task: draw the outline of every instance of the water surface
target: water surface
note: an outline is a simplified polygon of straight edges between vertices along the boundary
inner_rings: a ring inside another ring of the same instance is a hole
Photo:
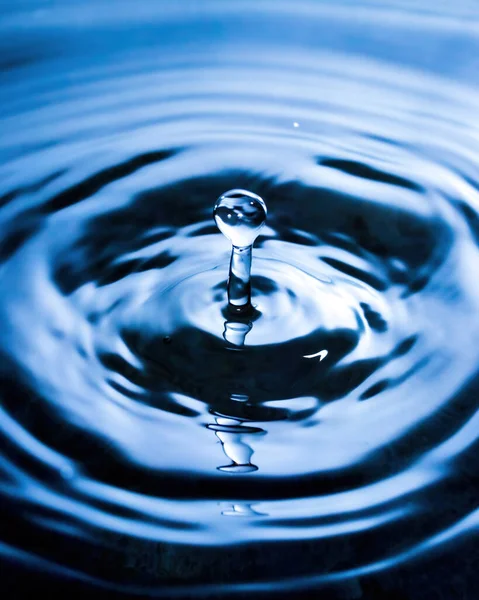
[[[476,493],[478,420],[479,288],[475,267],[479,262],[479,24],[475,3],[391,2],[218,2],[186,3],[21,2],[3,10],[1,19],[0,258],[1,439],[0,492],[3,517],[0,552],[8,563],[131,594],[161,596],[277,592],[335,583],[361,594],[360,576],[387,571],[450,548],[475,534],[479,521]],[[211,212],[218,196],[230,188],[244,188],[266,199],[269,219],[255,245],[252,283],[255,318],[246,322],[225,312],[230,245],[215,227]]]

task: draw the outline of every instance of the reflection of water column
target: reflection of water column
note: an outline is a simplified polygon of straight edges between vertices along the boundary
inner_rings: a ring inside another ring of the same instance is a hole
[[[240,419],[222,416],[217,415],[215,424],[208,424],[207,427],[215,432],[216,436],[221,442],[224,453],[232,462],[229,465],[217,467],[219,471],[237,473],[246,473],[255,471],[259,468],[250,462],[254,451],[251,447],[244,439],[245,435],[264,433],[261,428],[244,425],[244,421]]]
[[[259,196],[245,190],[235,189],[221,195],[214,208],[214,217],[219,230],[232,242],[232,251],[229,276],[227,287],[228,293],[228,310],[233,319],[229,319],[225,322],[224,339],[236,350],[240,350],[244,345],[246,336],[253,326],[248,319],[242,319],[240,315],[251,315],[253,308],[251,304],[251,272],[252,246],[265,222],[267,211],[265,203]],[[232,461],[229,465],[218,467],[220,471],[239,473],[255,472],[259,468],[250,462],[254,451],[244,440],[245,434],[264,433],[262,429],[243,425],[244,419],[230,417],[226,415],[216,413],[216,424],[208,424],[208,428],[214,431],[221,443],[225,454]],[[247,402],[249,399],[247,395],[232,393],[229,398],[233,402]]]
[[[244,345],[246,336],[252,328],[252,322],[247,322],[233,321],[229,320],[224,323],[225,327],[223,335],[224,339],[235,346],[240,347]]]
[[[254,504],[240,503],[231,504],[231,505],[220,513],[225,516],[242,517],[254,517],[267,516],[267,513],[262,513],[253,508]]]
[[[244,473],[256,471],[258,467],[251,463],[251,458],[253,454],[253,450],[243,439],[243,434],[262,432],[262,429],[243,426],[244,421],[240,419],[223,416],[216,416],[216,425],[209,425],[209,428],[214,430],[217,437],[220,441],[227,457],[231,459],[232,464],[224,466],[218,467],[218,469],[225,472]],[[246,336],[252,327],[252,323],[247,321],[242,321],[238,320],[229,320],[225,322],[224,337],[226,341],[240,349],[244,346]],[[230,394],[230,400],[234,402],[248,402],[249,396],[242,394]]]

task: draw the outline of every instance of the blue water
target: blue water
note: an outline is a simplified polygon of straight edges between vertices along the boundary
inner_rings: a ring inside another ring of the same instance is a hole
[[[301,590],[326,588],[341,598],[383,598],[398,588],[405,598],[476,598],[466,582],[479,558],[471,552],[452,586],[454,559],[478,539],[479,340],[479,9],[476,2],[350,1],[65,2],[40,0],[5,3],[0,7],[0,451],[0,552],[6,597],[22,597],[15,587],[35,573],[49,590],[59,581],[103,593],[160,597],[300,594]],[[246,189],[265,199],[269,217],[254,246],[251,287],[254,312],[247,318],[228,314],[226,285],[231,246],[214,225],[213,206],[220,195],[232,188]],[[439,559],[423,580],[396,574]]]

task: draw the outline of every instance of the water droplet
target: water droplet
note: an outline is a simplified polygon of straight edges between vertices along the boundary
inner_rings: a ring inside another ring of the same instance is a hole
[[[233,246],[240,248],[251,246],[257,237],[266,220],[267,210],[266,206],[262,198],[250,192],[239,189],[234,189],[223,194],[218,200],[214,209],[214,217],[217,225],[221,232],[232,242]]]

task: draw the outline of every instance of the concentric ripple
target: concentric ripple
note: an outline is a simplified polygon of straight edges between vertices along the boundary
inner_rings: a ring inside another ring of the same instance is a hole
[[[129,22],[129,10],[105,20],[104,5],[84,5],[89,24],[73,32],[62,8],[5,16],[2,29],[13,64],[2,73],[0,212],[1,431],[0,496],[6,519],[1,531],[0,552],[6,557],[111,588],[169,597],[189,591],[263,591],[343,580],[410,560],[478,528],[478,502],[460,491],[477,466],[472,457],[478,435],[479,287],[474,266],[479,264],[479,92],[462,78],[432,72],[421,57],[399,61],[393,48],[407,21],[398,20],[382,50],[349,33],[376,8],[351,9],[351,21],[344,2],[315,10],[266,4],[245,15],[239,6],[206,2],[203,8],[183,14],[172,8],[159,15],[149,4]],[[233,317],[225,310],[229,247],[211,217],[215,199],[230,188],[248,189],[266,199],[269,219],[255,245],[252,279],[254,318]],[[438,41],[458,24],[446,17],[439,24],[417,14],[409,17]],[[37,35],[28,45],[20,34],[25,22]],[[265,36],[246,33],[254,20]],[[479,40],[466,30],[472,49]],[[337,27],[335,43],[326,32]],[[92,562],[91,553],[110,559]]]

